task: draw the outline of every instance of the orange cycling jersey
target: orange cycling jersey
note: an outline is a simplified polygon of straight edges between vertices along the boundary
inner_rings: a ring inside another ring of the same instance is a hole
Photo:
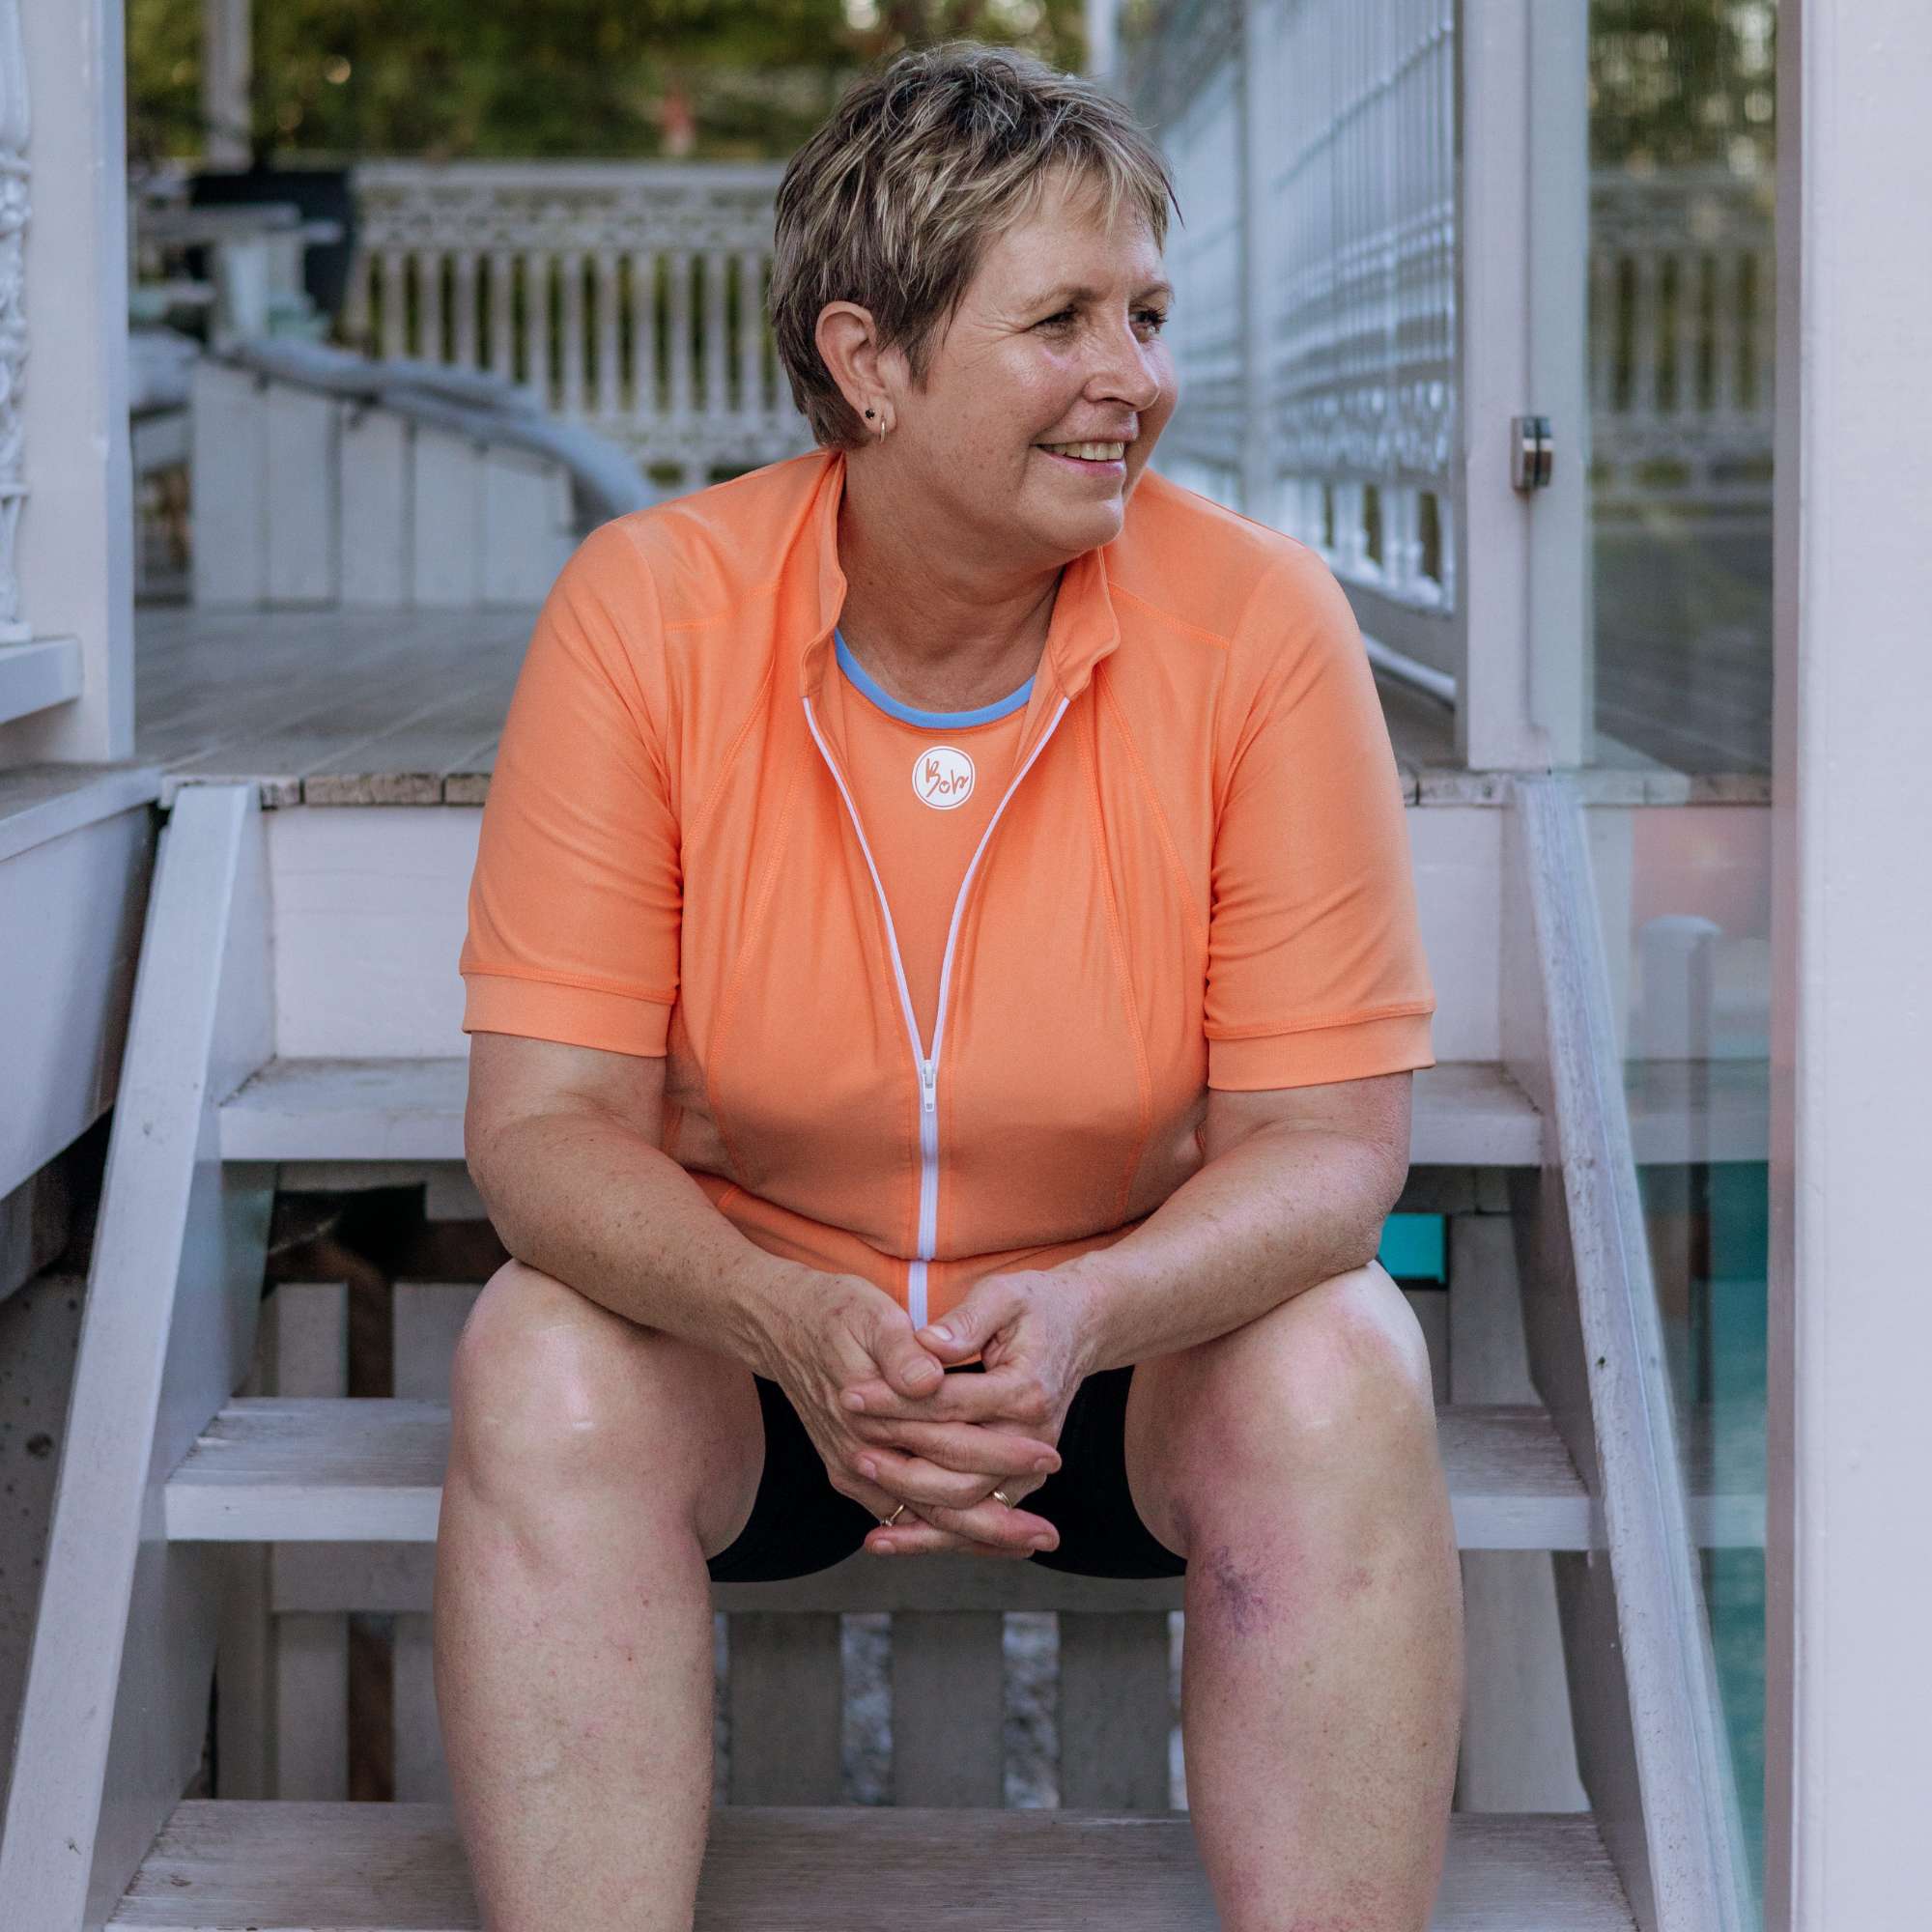
[[[1386,726],[1349,603],[1316,553],[1148,471],[1138,480],[1117,539],[1066,565],[1024,706],[967,730],[887,716],[839,667],[841,454],[821,450],[606,524],[566,564],[539,618],[506,718],[482,822],[464,946],[465,1026],[668,1059],[662,1145],[746,1236],[774,1255],[872,1280],[923,1324],[999,1268],[1043,1267],[1122,1238],[1200,1168],[1208,1089],[1274,1090],[1429,1066],[1435,1000],[1417,921],[1403,806]]]

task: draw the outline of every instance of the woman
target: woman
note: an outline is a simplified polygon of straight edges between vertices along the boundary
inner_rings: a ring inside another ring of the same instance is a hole
[[[820,449],[603,527],[562,572],[521,671],[485,811],[465,949],[471,1170],[509,1250],[459,1343],[436,1596],[437,1687],[457,1808],[492,1932],[575,1924],[688,1928],[709,1811],[710,1579],[794,1577],[849,1556],[956,1549],[1111,1576],[1186,1575],[1184,1736],[1196,1837],[1227,1927],[1421,1928],[1440,1874],[1462,1697],[1458,1566],[1420,1330],[1374,1253],[1406,1170],[1410,1069],[1431,1064],[1429,986],[1390,746],[1348,603],[1312,553],[1145,471],[1175,400],[1161,255],[1170,188],[1152,148],[1105,94],[1010,54],[963,46],[907,58],[852,90],[781,185],[771,302],[780,355]]]

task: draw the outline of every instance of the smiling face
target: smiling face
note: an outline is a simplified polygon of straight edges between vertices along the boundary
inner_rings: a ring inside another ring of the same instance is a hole
[[[1036,210],[990,240],[955,314],[930,351],[923,384],[915,386],[903,355],[887,351],[879,360],[893,404],[891,434],[857,457],[891,466],[897,500],[927,505],[949,542],[968,541],[1007,563],[1057,565],[1110,540],[1120,531],[1126,500],[1176,404],[1172,358],[1160,332],[1173,295],[1144,215],[1123,197],[1110,224],[1093,184],[1061,170],[1044,185]]]

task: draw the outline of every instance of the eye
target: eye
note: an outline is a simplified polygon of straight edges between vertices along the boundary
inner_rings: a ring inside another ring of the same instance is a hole
[[[1149,306],[1135,311],[1136,324],[1150,335],[1158,333],[1168,319],[1168,313],[1164,308]]]
[[[1044,328],[1054,328],[1063,327],[1076,319],[1076,310],[1069,306],[1040,320],[1035,327]]]

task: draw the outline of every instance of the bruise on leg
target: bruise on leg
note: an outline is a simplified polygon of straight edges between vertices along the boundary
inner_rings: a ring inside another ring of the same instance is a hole
[[[1211,1548],[1203,1567],[1212,1594],[1212,1601],[1220,1606],[1232,1631],[1240,1637],[1260,1634],[1272,1627],[1275,1610],[1264,1590],[1264,1573],[1258,1566],[1243,1567],[1231,1545],[1222,1542]]]

